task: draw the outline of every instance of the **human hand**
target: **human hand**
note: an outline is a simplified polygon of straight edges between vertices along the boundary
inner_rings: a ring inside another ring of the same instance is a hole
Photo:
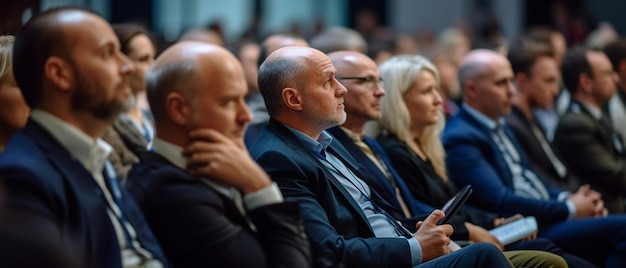
[[[579,188],[577,192],[569,196],[568,199],[575,205],[576,209],[576,218],[582,218],[593,217],[603,213],[604,206],[600,194],[592,190],[589,185],[584,185]]]
[[[595,199],[595,205],[594,214],[596,218],[602,217],[606,217],[608,214],[608,209],[606,209],[600,193],[594,190],[590,190],[590,195],[592,195]]]
[[[479,242],[485,242],[490,243],[496,246],[500,251],[504,251],[504,247],[499,240],[485,229],[479,226],[472,224],[468,222],[465,222],[465,227],[467,228],[469,235],[469,240],[476,243]]]
[[[423,222],[421,221],[415,225],[418,229],[414,236],[414,238],[418,240],[422,249],[422,256],[423,262],[425,262],[443,255],[447,254],[451,251],[448,247],[450,240],[449,236],[453,233],[453,229],[451,225],[447,224],[437,225],[437,222],[444,217],[444,213],[440,210],[437,209],[430,214]]]
[[[269,185],[272,181],[269,177],[255,161],[251,158],[247,149],[214,129],[205,128],[192,131],[189,135],[192,141],[183,151],[183,155],[187,158],[187,168],[190,173],[196,176],[207,177],[228,185],[233,186],[239,189],[245,194],[257,191]]]
[[[496,227],[524,218],[524,216],[523,215],[519,213],[507,218],[496,218],[494,221],[494,227]]]

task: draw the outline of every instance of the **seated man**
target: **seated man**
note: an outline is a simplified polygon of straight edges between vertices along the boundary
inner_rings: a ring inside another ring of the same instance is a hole
[[[369,175],[363,178],[370,188],[377,192],[390,204],[396,208],[387,210],[404,212],[393,217],[404,222],[410,222],[416,216],[433,211],[435,207],[440,207],[453,196],[454,187],[447,183],[438,183],[426,177],[429,170],[413,163],[417,161],[415,154],[409,153],[406,143],[396,140],[387,139],[387,145],[392,144],[394,157],[387,156],[385,145],[364,134],[365,124],[372,120],[381,120],[384,105],[380,102],[392,103],[401,110],[409,110],[403,100],[410,90],[414,90],[424,83],[419,74],[421,71],[436,70],[419,61],[385,61],[384,66],[395,65],[397,69],[391,70],[387,69],[384,74],[380,74],[375,62],[363,53],[348,51],[339,51],[328,54],[337,71],[336,77],[349,92],[343,97],[347,116],[344,124],[327,130],[341,143]],[[533,267],[541,267],[561,261],[559,257],[539,250],[545,250],[562,256],[571,267],[593,267],[593,265],[575,256],[565,253],[548,240],[542,238],[516,242],[503,247],[497,239],[484,228],[492,229],[503,220],[496,215],[463,205],[450,221],[454,229],[453,239],[466,241],[491,243],[502,249],[507,249],[504,253],[516,266]],[[389,90],[396,89],[396,93],[401,93],[399,84],[408,85],[408,91],[401,94],[392,94],[385,96],[387,89],[383,89],[380,78],[385,75],[389,77],[396,77],[396,81],[384,80],[384,85],[392,85]],[[428,185],[414,196],[405,182],[409,178]],[[401,116],[390,116],[391,120],[398,120]],[[414,72],[415,76],[407,76],[403,74]],[[406,124],[406,129],[410,129],[410,124]],[[433,132],[438,140],[438,132]],[[523,253],[516,250],[528,250]],[[395,167],[402,167],[398,171]],[[425,145],[425,140],[420,144]]]
[[[610,213],[621,213],[626,212],[624,203],[626,195],[626,149],[623,142],[614,128],[603,108],[616,92],[616,83],[618,79],[608,58],[603,52],[589,50],[582,48],[575,48],[569,50],[563,59],[562,72],[564,83],[572,98],[572,103],[566,112],[561,118],[555,132],[554,146],[566,162],[584,183],[588,183],[600,192]]]
[[[477,50],[469,53],[464,60],[459,71],[460,82],[463,90],[463,104],[461,110],[447,125],[443,135],[443,141],[447,154],[446,162],[450,177],[459,188],[471,184],[474,192],[468,201],[479,208],[504,215],[512,215],[516,213],[536,217],[539,223],[539,236],[550,239],[566,251],[586,259],[601,266],[614,267],[626,267],[626,219],[624,215],[606,217],[607,212],[598,193],[594,192],[587,186],[583,186],[573,195],[545,184],[542,179],[529,169],[516,141],[502,122],[501,118],[510,112],[514,91],[513,72],[508,61],[504,56],[488,50]]]
[[[569,169],[549,140],[544,129],[535,115],[534,110],[540,109],[545,111],[553,109],[553,105],[559,92],[560,71],[554,56],[554,52],[549,44],[543,43],[524,37],[513,42],[509,48],[508,57],[512,67],[517,92],[513,99],[513,104],[511,112],[505,116],[506,122],[513,132],[522,149],[524,155],[528,161],[528,166],[544,180],[549,184],[568,191],[575,191],[582,185],[579,179]]]
[[[343,101],[346,90],[335,78],[335,69],[329,58],[318,50],[306,47],[284,47],[273,52],[259,68],[259,88],[265,100],[271,120],[251,148],[251,154],[278,184],[286,198],[300,203],[301,213],[313,250],[314,267],[409,267],[421,264],[425,267],[449,267],[457,265],[481,267],[506,267],[511,265],[493,245],[478,243],[448,255],[452,227],[448,224],[436,225],[437,221],[445,215],[437,209],[420,224],[415,235],[405,229],[382,208],[389,207],[379,195],[365,184],[362,178],[367,175],[359,170],[355,161],[344,148],[323,130],[342,124],[346,117]]]
[[[219,46],[196,42],[184,42],[173,45],[160,55],[146,76],[148,97],[156,123],[156,138],[154,142],[154,151],[142,154],[142,161],[132,169],[126,186],[134,196],[146,215],[146,219],[160,242],[168,259],[177,267],[199,267],[206,266],[227,267],[310,267],[309,245],[302,227],[297,203],[285,202],[277,186],[249,156],[243,142],[245,124],[252,119],[245,103],[246,84],[241,65],[231,53]]]
[[[6,207],[24,214],[31,220],[32,232],[41,231],[52,237],[53,245],[74,252],[72,262],[81,267],[164,267],[167,263],[157,242],[133,199],[121,186],[111,164],[107,159],[112,147],[100,138],[126,107],[131,94],[128,78],[134,67],[120,51],[120,44],[108,22],[95,13],[81,9],[68,7],[48,10],[33,17],[15,38],[13,68],[16,81],[22,91],[26,103],[33,109],[26,127],[14,136],[0,156],[0,183],[4,186],[1,197]],[[38,252],[31,252],[33,258]]]

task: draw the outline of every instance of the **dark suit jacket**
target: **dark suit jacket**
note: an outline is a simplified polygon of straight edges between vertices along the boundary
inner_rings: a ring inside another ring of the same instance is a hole
[[[533,133],[531,123],[518,108],[514,106],[511,113],[505,116],[506,122],[514,134],[528,162],[529,167],[543,179],[548,183],[556,187],[573,192],[577,191],[582,184],[578,178],[572,174],[566,166],[568,172],[562,178],[558,173],[542,146],[537,136]],[[556,156],[565,166],[567,164],[562,159],[556,149],[552,146],[551,142],[547,142]],[[539,125],[535,124],[541,131],[544,136],[543,131]]]
[[[249,218],[258,231],[253,231],[244,216],[238,210],[231,199],[217,192],[199,179],[178,168],[159,155],[153,152],[147,152],[142,155],[142,161],[133,167],[126,186],[136,199],[145,213],[147,220],[161,244],[167,257],[178,267],[310,267],[310,251],[308,242],[300,221],[298,204],[293,203],[283,203],[260,207],[248,212]]]
[[[0,156],[0,171],[1,181],[5,194],[2,201],[11,209],[23,212],[31,216],[33,226],[43,232],[55,237],[59,247],[74,249],[78,252],[76,261],[80,267],[121,267],[121,253],[114,228],[106,211],[107,203],[100,188],[91,175],[79,162],[46,131],[35,122],[29,121],[26,127],[15,135]],[[141,212],[134,201],[126,191],[122,189],[123,199],[122,208],[128,220],[138,233],[138,239],[142,246],[167,265],[160,248],[145,221]]]
[[[584,183],[588,183],[602,194],[605,204],[609,211],[615,213],[624,212],[624,197],[626,193],[626,156],[615,148],[612,136],[614,133],[610,125],[606,125],[593,118],[588,110],[582,105],[575,103],[560,120],[555,135],[553,144],[565,161],[580,178]]]
[[[372,162],[368,156],[363,153],[346,133],[338,126],[326,130],[330,133],[338,140],[359,164],[361,164],[369,176],[364,178],[372,180],[367,182],[370,187],[380,194],[389,204],[395,207],[394,211],[400,211],[401,209],[395,190],[391,183],[384,173]],[[415,199],[402,178],[397,174],[388,157],[375,139],[365,136],[364,141],[387,167],[389,167],[389,171],[394,178],[399,191],[411,215],[422,215],[431,213],[434,208]],[[398,216],[394,215],[398,219],[402,218],[402,212]],[[410,228],[415,229],[415,225]]]
[[[362,210],[342,185],[309,149],[286,127],[272,118],[269,123],[263,130],[251,148],[251,155],[279,185],[286,199],[298,202],[301,207],[301,212],[305,227],[313,248],[314,267],[338,267],[342,265],[349,267],[411,267],[411,257],[409,245],[405,239],[393,238],[375,238],[374,233]],[[336,140],[329,145],[328,151],[338,157],[357,177],[364,178],[367,173]],[[382,207],[385,202],[373,189],[371,199]]]
[[[515,195],[512,175],[502,154],[497,145],[491,136],[491,130],[481,124],[467,112],[466,108],[461,108],[460,112],[449,121],[443,133],[443,143],[447,153],[446,164],[450,178],[459,188],[471,184],[474,192],[467,201],[476,207],[505,216],[509,216],[518,213],[528,216],[535,216],[540,224],[558,222],[567,219],[569,212],[565,203],[555,200],[560,191],[545,184],[552,199],[546,201],[525,198]],[[520,151],[514,136],[504,127],[509,138]],[[527,168],[526,160],[520,152],[522,167]]]

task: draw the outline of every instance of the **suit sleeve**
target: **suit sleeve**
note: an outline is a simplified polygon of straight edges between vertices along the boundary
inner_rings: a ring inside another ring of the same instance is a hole
[[[444,133],[444,143],[447,153],[446,162],[450,177],[459,188],[471,184],[474,192],[469,199],[475,206],[500,215],[509,216],[518,213],[530,216],[534,216],[543,223],[552,223],[567,219],[569,212],[565,203],[554,201],[534,200],[517,196],[512,188],[507,186],[488,160],[488,155],[493,148],[486,146],[488,142],[478,137],[476,133],[450,133],[451,129],[445,129],[449,133]]]
[[[338,212],[343,208],[337,206],[327,207],[322,206],[318,198],[327,200],[341,197],[329,192],[321,193],[319,181],[325,176],[319,169],[317,173],[300,166],[290,158],[280,153],[272,152],[267,152],[258,156],[256,160],[279,186],[286,200],[296,202],[300,204],[302,219],[312,246],[314,267],[411,267],[411,260],[409,246],[405,239],[393,238],[373,238],[350,237],[345,234],[340,234],[331,223],[329,217],[335,218],[348,212],[342,211]],[[353,230],[360,227],[351,224],[347,226],[337,226],[341,228]],[[337,212],[327,214],[327,210]]]
[[[590,118],[580,118],[564,117],[555,134],[555,138],[554,145],[570,167],[582,178],[610,192],[622,193],[626,193],[626,158],[614,154],[611,148],[602,143],[604,135],[601,135],[596,122],[592,122]]]
[[[13,213],[12,220],[16,220],[18,216],[22,217],[21,227],[28,229],[29,235],[50,242],[50,246],[61,248],[64,252],[68,253],[67,249],[73,249],[81,242],[71,240],[75,237],[67,234],[71,231],[63,228],[58,217],[64,213],[64,200],[55,193],[55,188],[44,183],[45,179],[38,176],[29,170],[19,169],[4,169],[0,171],[0,184],[1,190],[0,197],[0,201],[2,208],[2,214]],[[85,257],[79,254],[72,254],[67,257],[71,257],[76,263],[82,263]],[[56,172],[49,172],[52,176],[56,176]],[[108,221],[109,219],[103,217],[102,221]]]
[[[297,208],[290,204],[278,204],[257,208],[249,214],[260,232],[257,234],[242,226],[235,224],[225,215],[232,214],[234,207],[225,207],[224,203],[217,193],[201,188],[206,186],[191,179],[188,183],[179,183],[160,188],[155,192],[149,208],[145,211],[146,217],[166,253],[175,265],[183,267],[213,266],[222,267],[309,267],[308,241],[302,236],[298,221]]]

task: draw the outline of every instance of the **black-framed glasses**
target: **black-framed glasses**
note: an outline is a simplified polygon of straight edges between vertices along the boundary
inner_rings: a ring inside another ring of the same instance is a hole
[[[377,78],[373,76],[367,76],[363,77],[340,77],[336,79],[343,80],[355,80],[369,88],[376,88],[376,86],[381,84],[384,80],[381,78]]]

